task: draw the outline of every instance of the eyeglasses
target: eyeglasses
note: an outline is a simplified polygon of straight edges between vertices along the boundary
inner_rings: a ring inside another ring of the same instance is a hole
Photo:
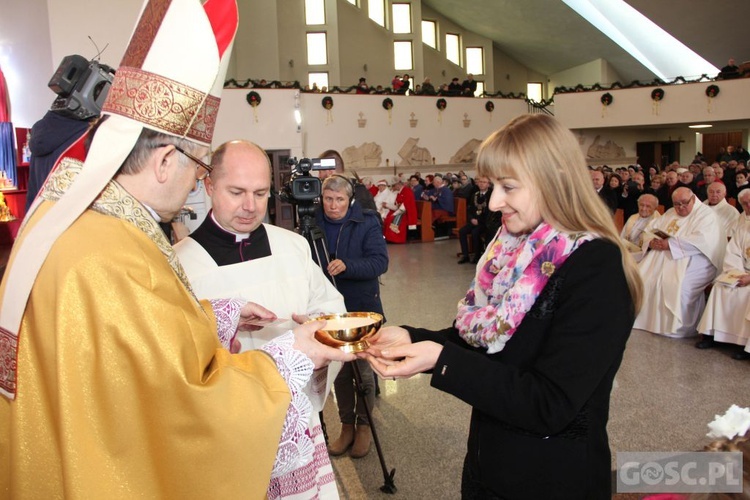
[[[198,165],[196,175],[196,179],[200,181],[205,180],[210,174],[213,170],[213,167],[203,161],[190,153],[189,153],[179,146],[172,144],[160,144],[155,147],[165,147],[171,145],[178,151],[194,162]]]
[[[690,199],[686,201],[678,201],[680,202],[675,201],[674,200],[673,205],[675,208],[679,208],[684,207],[689,205],[693,202],[693,198]]]

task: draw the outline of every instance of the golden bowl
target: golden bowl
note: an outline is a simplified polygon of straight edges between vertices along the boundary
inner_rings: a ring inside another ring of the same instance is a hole
[[[383,316],[377,313],[367,312],[349,312],[317,316],[309,321],[325,320],[327,322],[324,328],[316,331],[315,336],[318,341],[329,346],[337,348],[345,352],[354,353],[366,350],[369,345],[366,339],[376,333],[381,327],[383,323]]]

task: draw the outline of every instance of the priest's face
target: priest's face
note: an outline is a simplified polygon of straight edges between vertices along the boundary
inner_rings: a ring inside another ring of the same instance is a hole
[[[750,192],[746,192],[739,197],[739,201],[746,215],[750,214]]]
[[[724,185],[718,182],[714,182],[708,186],[707,191],[707,196],[710,207],[716,205],[719,203],[725,198],[726,194],[726,189]]]
[[[265,153],[256,146],[245,142],[233,142],[226,146],[226,150],[206,182],[207,192],[211,198],[214,218],[225,230],[236,233],[250,233],[259,227],[265,217],[270,190],[271,182],[269,161]]]
[[[642,195],[638,200],[638,212],[640,217],[645,218],[649,218],[653,214],[657,207],[658,203],[658,199],[655,197],[647,195]]]
[[[677,188],[672,196],[673,204],[675,211],[679,217],[687,217],[691,212],[695,203],[695,197],[691,190],[687,188]]]

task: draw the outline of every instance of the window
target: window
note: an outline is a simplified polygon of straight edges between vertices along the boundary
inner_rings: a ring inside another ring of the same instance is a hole
[[[411,5],[407,3],[393,3],[392,8],[392,24],[394,33],[407,34],[412,32],[411,25]]]
[[[396,70],[411,70],[413,66],[412,53],[412,41],[394,41],[394,66]]]
[[[422,30],[422,42],[427,45],[437,50],[437,26],[435,21],[422,20],[421,24]]]
[[[485,83],[482,81],[477,81],[477,89],[474,95],[477,96],[482,96],[485,91]]]
[[[328,72],[312,72],[308,74],[308,82],[310,89],[317,87],[318,90],[328,87]]]
[[[484,74],[483,55],[483,47],[468,47],[466,50],[466,69],[467,73],[470,73],[475,75]]]
[[[358,0],[348,0],[349,3],[353,5],[358,6],[357,1]]]
[[[318,65],[327,64],[327,46],[326,33],[307,33],[307,57],[309,65]]]
[[[370,0],[368,3],[368,13],[370,18],[381,26],[385,27],[385,0]]]
[[[459,35],[455,34],[446,34],[446,56],[448,60],[456,64],[456,65],[460,65],[460,39]]]
[[[529,82],[527,85],[527,98],[536,102],[541,102],[543,98],[542,97],[542,83],[536,82]]]
[[[305,7],[306,25],[320,25],[325,24],[325,13],[324,0],[305,0]]]

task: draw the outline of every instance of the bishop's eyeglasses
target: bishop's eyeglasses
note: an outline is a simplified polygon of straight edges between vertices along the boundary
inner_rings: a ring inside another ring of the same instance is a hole
[[[196,179],[200,181],[205,180],[213,170],[212,166],[188,152],[181,147],[177,145],[173,144],[160,144],[155,147],[165,147],[171,145],[179,152],[197,164]]]

